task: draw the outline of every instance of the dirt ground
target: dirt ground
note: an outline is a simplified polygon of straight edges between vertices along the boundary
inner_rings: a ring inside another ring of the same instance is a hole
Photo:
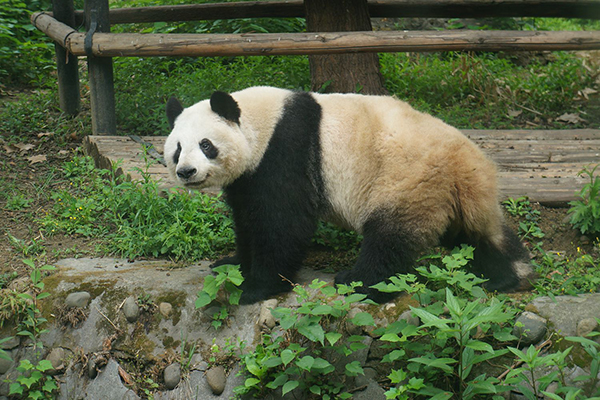
[[[80,144],[78,138],[56,138],[50,133],[32,133],[28,138],[19,144],[11,143],[9,138],[0,136],[0,163],[4,194],[0,198],[0,274],[16,271],[21,275],[26,272],[22,259],[27,258],[37,258],[40,262],[51,263],[57,259],[78,256],[97,256],[102,255],[98,250],[100,243],[96,240],[79,236],[68,236],[64,235],[46,236],[41,232],[38,220],[53,205],[48,193],[70,185],[61,172],[62,165],[73,156]],[[533,207],[540,212],[540,227],[545,236],[542,240],[544,250],[569,255],[577,254],[578,250],[585,252],[597,252],[599,247],[592,244],[597,238],[589,238],[581,235],[568,224],[567,208],[547,208],[535,203]],[[311,257],[308,263],[314,262],[317,268],[332,267],[337,263],[347,264],[348,260],[338,254],[330,258],[320,252],[317,257]],[[19,192],[28,204],[17,209],[7,203],[7,200]],[[506,216],[516,231],[519,221],[512,217]],[[58,147],[57,142],[65,143]]]

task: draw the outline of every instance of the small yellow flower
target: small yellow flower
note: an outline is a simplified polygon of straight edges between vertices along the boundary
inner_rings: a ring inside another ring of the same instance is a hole
[[[579,253],[581,251],[580,247],[577,247],[577,252]]]

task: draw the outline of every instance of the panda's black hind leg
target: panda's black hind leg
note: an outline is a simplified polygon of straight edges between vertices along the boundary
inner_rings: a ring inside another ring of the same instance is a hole
[[[381,292],[370,287],[398,273],[405,273],[410,272],[418,252],[418,248],[413,241],[411,236],[398,227],[391,227],[389,221],[394,219],[387,218],[383,215],[379,215],[369,218],[362,229],[364,238],[356,265],[350,270],[340,272],[335,279],[335,284],[348,284],[359,281],[363,283],[362,287],[357,289],[358,292],[367,294],[370,299],[380,303],[384,303],[393,299],[397,295]]]
[[[507,291],[522,290],[530,287],[530,280],[534,278],[534,274],[530,262],[530,256],[529,252],[520,241],[518,237],[508,226],[504,225],[502,229],[503,239],[499,245],[495,245],[488,240],[483,239],[477,243],[472,243],[475,247],[474,258],[472,262],[473,269],[476,274],[480,275],[489,280],[483,286],[490,291]]]

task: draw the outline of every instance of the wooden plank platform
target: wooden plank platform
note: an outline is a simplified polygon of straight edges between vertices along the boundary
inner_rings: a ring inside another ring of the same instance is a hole
[[[578,130],[463,130],[463,133],[476,143],[498,164],[499,176],[499,187],[502,198],[526,196],[532,201],[552,206],[561,206],[576,198],[575,194],[586,183],[585,179],[577,176],[578,172],[586,166],[600,164],[600,130],[592,129]],[[118,165],[122,172],[130,175],[132,179],[141,179],[140,170],[146,170],[142,146],[127,136],[88,136],[84,141],[85,152],[94,158],[98,167],[108,168],[112,165]],[[152,176],[161,181],[161,185],[166,188],[176,186],[175,182],[170,179],[164,166],[156,162],[147,169]],[[147,136],[141,138],[146,142],[150,143],[162,154],[165,137],[155,137]]]

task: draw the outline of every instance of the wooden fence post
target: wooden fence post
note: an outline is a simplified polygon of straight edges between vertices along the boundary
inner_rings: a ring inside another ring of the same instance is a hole
[[[70,115],[75,115],[79,113],[80,109],[80,92],[77,56],[70,53],[61,45],[55,43],[55,51],[57,66],[59,96],[60,108],[66,113]],[[52,0],[53,16],[59,21],[64,23],[70,27],[75,28],[75,18],[73,0]]]
[[[108,0],[85,0],[84,12],[85,14],[85,24],[87,32],[85,42],[88,61],[88,67],[90,90],[92,118],[92,134],[112,135],[116,134],[116,122],[112,58],[106,57],[94,57],[91,52],[93,45],[93,34],[96,32],[110,32],[109,13],[109,7]]]

